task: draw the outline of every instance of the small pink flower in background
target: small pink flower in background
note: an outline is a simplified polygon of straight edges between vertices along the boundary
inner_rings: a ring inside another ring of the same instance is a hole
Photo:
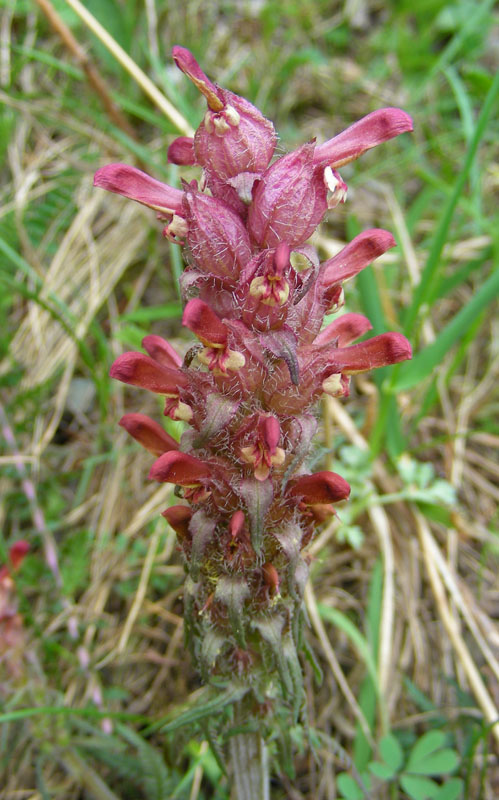
[[[343,285],[395,244],[392,234],[375,228],[362,233],[324,263],[307,241],[329,210],[346,201],[347,187],[337,169],[371,148],[413,128],[411,118],[398,108],[377,110],[321,145],[311,141],[273,161],[276,142],[274,127],[251,103],[211,82],[186,48],[174,47],[173,60],[206,98],[207,109],[194,138],[180,137],[171,144],[167,155],[173,164],[201,166],[203,175],[181,190],[167,186],[131,167],[113,164],[96,172],[96,185],[150,206],[168,221],[166,236],[186,243],[189,261],[180,281],[185,303],[182,322],[197,340],[183,363],[170,344],[154,334],[143,339],[145,353],[124,353],[112,364],[110,375],[123,382],[165,396],[165,415],[187,423],[178,443],[155,421],[139,413],[126,414],[119,423],[155,457],[148,478],[175,485],[182,501],[162,513],[176,533],[189,577],[184,593],[186,630],[194,661],[204,676],[232,680],[234,669],[248,687],[247,712],[275,703],[275,682],[280,683],[283,698],[290,699],[290,682],[300,698],[296,651],[300,649],[301,601],[308,571],[305,548],[319,524],[336,512],[334,507],[349,498],[350,486],[340,475],[329,471],[308,472],[307,462],[316,428],[314,405],[322,395],[347,396],[352,375],[410,359],[411,346],[400,333],[390,332],[359,342],[372,326],[361,314],[347,313],[324,326],[324,317],[343,307]],[[300,272],[293,266],[296,253],[310,265]]]
[[[19,677],[22,673],[22,660],[25,643],[25,634],[22,618],[18,612],[17,601],[15,597],[15,589],[14,574],[20,567],[30,548],[26,541],[20,540],[10,547],[7,564],[0,567],[0,678],[2,678],[2,667],[5,667],[7,677]]]

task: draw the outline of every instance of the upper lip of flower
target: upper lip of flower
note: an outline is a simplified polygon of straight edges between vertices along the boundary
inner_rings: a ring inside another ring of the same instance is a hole
[[[314,153],[314,163],[327,165],[337,168],[357,158],[369,149],[405,132],[413,131],[413,122],[411,117],[401,109],[392,107],[386,107],[372,112],[356,122],[343,131],[321,145],[316,146]]]
[[[94,186],[122,195],[149,207],[163,214],[181,214],[182,208],[183,191],[170,186],[155,179],[135,167],[120,163],[113,163],[100,168],[94,175]]]

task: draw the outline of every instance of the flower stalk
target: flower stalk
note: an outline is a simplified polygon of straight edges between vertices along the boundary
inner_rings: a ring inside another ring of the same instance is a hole
[[[165,225],[163,235],[185,247],[189,260],[180,282],[185,305],[182,322],[196,340],[183,360],[161,336],[147,336],[142,343],[146,353],[123,353],[111,367],[111,377],[165,397],[165,415],[185,423],[186,429],[178,443],[156,422],[140,414],[126,414],[119,423],[155,457],[148,478],[174,484],[180,501],[162,514],[176,532],[187,572],[184,594],[185,635],[194,663],[205,681],[228,687],[237,682],[246,692],[229,716],[213,721],[228,738],[238,800],[268,797],[268,758],[265,738],[272,720],[284,741],[290,725],[298,722],[305,703],[300,660],[303,620],[302,601],[309,565],[307,546],[318,528],[349,495],[350,487],[340,475],[329,471],[309,472],[306,462],[317,426],[314,409],[321,395],[348,396],[351,376],[411,358],[410,344],[395,331],[357,342],[372,326],[361,314],[343,314],[323,328],[324,318],[343,307],[343,284],[395,244],[390,233],[376,229],[362,232],[336,256],[322,263],[307,241],[329,209],[346,200],[347,186],[336,169],[377,145],[413,128],[410,117],[398,108],[377,110],[323,144],[308,143],[274,161],[275,128],[252,104],[211,82],[186,48],[174,47],[172,58],[206,98],[207,111],[193,138],[180,137],[169,146],[171,162],[202,167],[202,178],[176,190],[127,165],[115,164],[99,169],[94,184],[153,208]],[[309,264],[300,271],[294,267],[298,255]]]

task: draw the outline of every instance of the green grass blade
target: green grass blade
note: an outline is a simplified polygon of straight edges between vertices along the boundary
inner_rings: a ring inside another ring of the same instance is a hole
[[[429,376],[441,362],[452,346],[464,336],[469,328],[492,301],[499,296],[499,269],[495,269],[486,281],[469,302],[441,331],[434,343],[415,356],[413,360],[402,365],[399,369],[396,380],[386,389],[394,394],[398,392],[408,390]]]
[[[470,173],[478,148],[499,93],[499,71],[495,77],[484,103],[468,148],[463,167],[455,183],[454,188],[445,208],[431,245],[426,264],[422,273],[420,282],[415,290],[412,303],[408,310],[404,320],[404,328],[406,335],[412,333],[417,319],[421,314],[422,306],[430,302],[432,297],[438,289],[438,270],[443,249],[448,239],[449,230],[455,210],[464,190],[465,185]]]

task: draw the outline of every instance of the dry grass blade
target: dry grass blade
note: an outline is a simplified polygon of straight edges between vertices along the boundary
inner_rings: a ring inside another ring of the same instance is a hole
[[[145,242],[148,231],[135,207],[103,203],[102,197],[92,194],[89,183],[82,186],[80,197],[80,209],[63,239],[46,273],[41,294],[42,299],[55,295],[64,303],[78,322],[74,331],[77,340],[83,338],[98,309],[103,305],[128,266],[140,252]],[[12,342],[11,349],[12,355],[27,367],[24,386],[34,387],[46,381],[61,367],[75,359],[76,344],[50,314],[33,301]],[[100,234],[95,238],[96,229]]]
[[[35,0],[53,27],[85,72],[89,82],[100,98],[111,120],[129,136],[135,138],[135,131],[111,97],[109,88],[93,62],[89,58],[68,27],[61,18],[49,0]]]
[[[67,4],[75,11],[82,20],[107,48],[157,106],[173,123],[184,136],[193,136],[193,130],[187,121],[159,90],[146,75],[88,10],[77,0],[66,0]]]
[[[499,711],[486,687],[474,660],[459,630],[458,622],[452,612],[446,597],[444,587],[434,562],[436,545],[426,520],[419,512],[415,512],[415,516],[428,575],[431,583],[439,614],[457,656],[467,677],[471,688],[487,722],[490,726],[498,747],[499,745]]]
[[[318,637],[326,659],[331,669],[331,671],[337,683],[354,715],[358,721],[365,736],[368,741],[373,745],[373,740],[369,725],[342,670],[337,658],[331,645],[318,611],[315,595],[310,582],[308,582],[305,590],[304,597],[306,607],[313,627]]]

